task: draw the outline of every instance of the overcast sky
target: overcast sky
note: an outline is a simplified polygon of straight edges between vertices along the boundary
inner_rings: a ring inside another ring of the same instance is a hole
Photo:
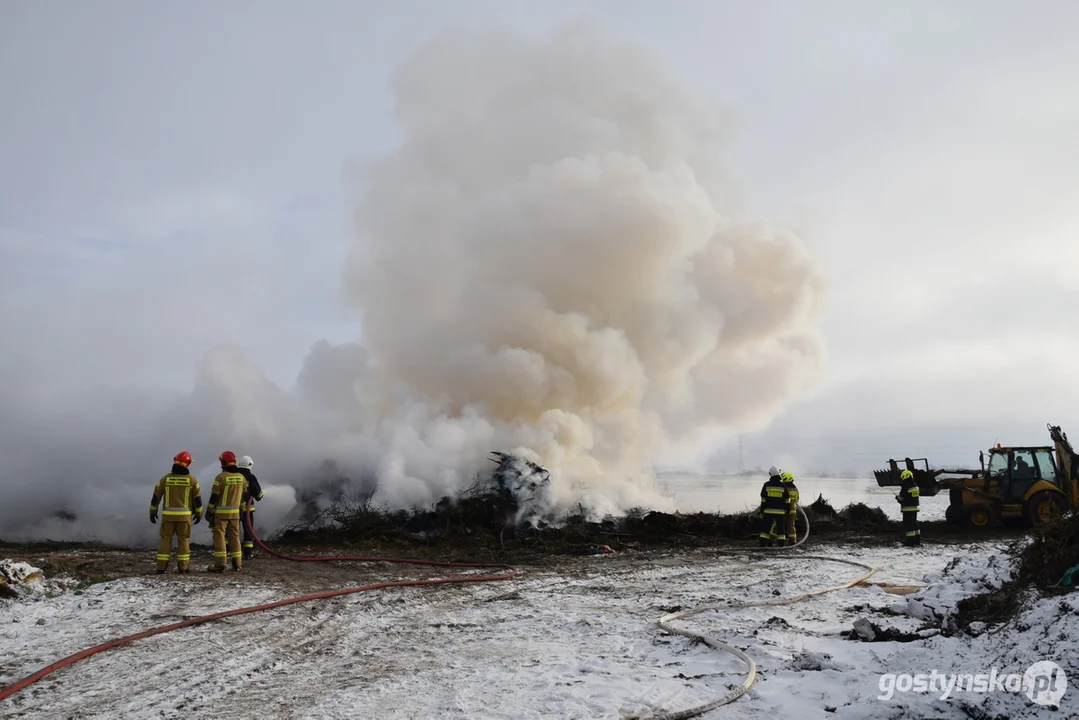
[[[538,33],[587,9],[617,33],[651,47],[688,83],[725,106],[738,123],[731,171],[745,213],[787,223],[803,236],[828,273],[830,290],[823,320],[830,362],[825,384],[762,432],[746,437],[747,464],[767,465],[780,456],[805,469],[865,468],[906,453],[971,463],[990,442],[1044,443],[1046,420],[1074,430],[1079,397],[1073,369],[1079,353],[1079,91],[1079,4],[1072,2],[869,2],[813,0],[670,2],[477,1],[148,3],[0,0],[0,358],[5,382],[32,386],[41,396],[103,384],[185,390],[203,353],[223,339],[239,344],[278,384],[291,385],[312,342],[355,340],[362,330],[341,300],[341,272],[368,163],[392,148],[399,137],[389,85],[394,68],[417,46],[448,25],[501,23]]]

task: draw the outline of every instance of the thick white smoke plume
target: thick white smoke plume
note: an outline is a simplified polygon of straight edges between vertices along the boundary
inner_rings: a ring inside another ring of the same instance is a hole
[[[586,25],[571,25],[540,41],[500,32],[448,34],[413,54],[393,79],[403,144],[371,170],[370,187],[356,214],[358,237],[344,277],[346,291],[363,318],[362,344],[314,346],[293,390],[278,389],[242,356],[224,347],[206,356],[195,392],[154,414],[142,397],[125,402],[142,420],[108,443],[131,460],[121,475],[92,472],[79,518],[142,516],[152,481],[165,471],[172,453],[187,447],[197,456],[195,469],[207,489],[217,454],[226,447],[255,456],[265,482],[297,484],[325,459],[376,485],[376,500],[400,507],[423,506],[472,483],[475,472],[491,470],[490,450],[515,451],[552,470],[550,503],[563,508],[582,503],[600,513],[636,505],[665,506],[667,500],[652,490],[648,469],[665,446],[691,441],[699,431],[762,424],[815,382],[825,353],[812,324],[825,281],[798,236],[766,224],[730,219],[722,157],[727,127],[716,112],[641,49],[612,40]],[[44,467],[27,457],[4,484],[0,536],[28,534],[27,520],[41,529],[43,499],[85,469],[74,456]],[[66,423],[67,448],[101,442],[94,417]],[[20,426],[4,444],[19,458],[18,435],[40,430]]]

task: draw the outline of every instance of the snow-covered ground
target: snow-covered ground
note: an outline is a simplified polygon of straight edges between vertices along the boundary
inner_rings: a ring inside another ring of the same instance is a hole
[[[657,618],[677,608],[791,596],[855,578],[860,570],[827,560],[691,553],[646,553],[571,559],[556,567],[524,568],[516,580],[484,584],[383,590],[244,615],[147,639],[91,657],[0,703],[3,717],[170,718],[206,714],[231,718],[629,718],[692,707],[724,694],[745,676],[740,660],[656,627]],[[947,620],[958,598],[1000,584],[1011,571],[996,547],[864,548],[823,544],[806,552],[860,561],[883,569],[873,580],[902,585],[929,583],[915,595],[888,594],[879,586],[850,588],[789,605],[711,611],[676,623],[743,648],[758,664],[760,677],[747,695],[705,717],[752,718],[864,718],[1077,717],[1079,690],[1070,687],[1057,712],[1031,702],[1023,692],[951,692],[885,692],[892,682],[883,674],[1022,673],[1035,661],[1053,660],[1075,679],[1079,646],[1079,594],[1039,600],[1012,627],[971,637],[933,635],[910,642],[866,642],[846,635],[860,620],[914,634],[931,618]],[[248,576],[149,576],[96,584],[76,592],[34,593],[0,604],[0,683],[8,683],[92,644],[191,616],[292,596],[298,589],[258,581],[254,571]],[[415,578],[428,570],[357,566],[356,574]],[[257,564],[285,562],[261,557]]]

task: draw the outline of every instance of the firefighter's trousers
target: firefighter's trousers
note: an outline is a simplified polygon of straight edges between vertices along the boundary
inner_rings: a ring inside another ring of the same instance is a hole
[[[908,545],[920,545],[920,531],[918,521],[918,511],[906,511],[902,512],[903,520],[903,544]]]
[[[759,538],[759,545],[763,547],[770,547],[774,545],[783,546],[785,545],[784,525],[785,521],[785,514],[774,514],[765,512],[762,515]]]
[[[177,536],[177,566],[180,571],[185,571],[189,569],[190,553],[191,521],[187,519],[178,521],[163,520],[160,526],[160,536],[156,561],[156,567],[158,571],[166,570],[170,560],[173,536]]]
[[[791,502],[789,511],[786,516],[786,539],[788,544],[792,545],[797,542],[797,537],[796,522],[798,510],[797,503]]]
[[[231,559],[233,567],[242,567],[242,555],[240,539],[240,520],[237,516],[223,518],[214,516],[213,543],[215,568],[225,568],[227,559]]]
[[[244,558],[250,558],[254,549],[254,542],[251,532],[248,527],[247,520],[253,525],[254,520],[254,516],[253,512],[245,512],[241,514],[241,520],[240,524],[242,532],[242,550]]]

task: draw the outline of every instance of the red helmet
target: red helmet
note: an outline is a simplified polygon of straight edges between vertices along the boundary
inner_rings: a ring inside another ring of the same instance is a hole
[[[189,466],[192,462],[192,457],[190,453],[185,450],[177,454],[173,459],[174,463],[185,467]]]
[[[220,455],[219,459],[223,466],[227,466],[236,465],[237,461],[237,458],[234,452],[226,450]]]

